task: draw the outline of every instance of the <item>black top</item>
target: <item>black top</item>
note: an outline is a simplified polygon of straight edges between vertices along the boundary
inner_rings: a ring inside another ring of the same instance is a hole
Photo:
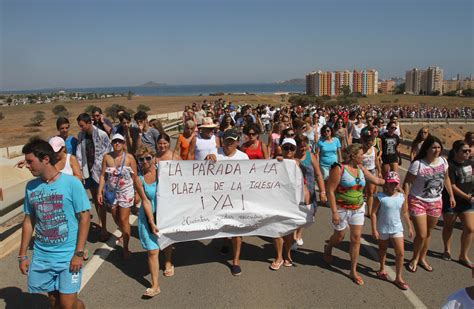
[[[394,134],[391,137],[387,132],[382,135],[382,155],[383,159],[388,159],[383,161],[394,161],[398,160],[398,155],[397,150],[398,144],[399,146],[400,139],[398,135]]]
[[[449,161],[449,168],[448,172],[451,182],[455,185],[462,191],[467,194],[471,194],[473,189],[472,184],[472,168],[471,163],[468,159],[462,163],[458,163],[454,161]],[[462,198],[455,194],[456,205],[461,205],[470,206],[471,202],[469,200]],[[449,204],[449,195],[444,188],[443,196],[443,200]]]

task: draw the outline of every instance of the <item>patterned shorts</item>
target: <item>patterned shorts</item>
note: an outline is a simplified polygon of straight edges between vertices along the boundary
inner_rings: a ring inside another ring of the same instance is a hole
[[[431,202],[426,202],[412,196],[408,196],[408,206],[410,215],[413,216],[426,215],[437,218],[441,217],[442,205],[442,201],[441,199],[437,201]]]

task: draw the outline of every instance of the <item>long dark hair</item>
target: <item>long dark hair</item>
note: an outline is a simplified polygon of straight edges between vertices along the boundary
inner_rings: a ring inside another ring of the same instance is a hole
[[[421,142],[423,141],[423,131],[429,127],[425,126],[424,125],[418,132],[415,138],[412,143],[412,148],[413,148]],[[427,138],[431,135],[430,134],[429,132]]]
[[[448,155],[448,161],[450,161],[450,162],[454,161],[454,157],[457,152],[461,149],[462,149],[462,147],[466,145],[469,146],[465,141],[461,140],[456,140],[453,144],[451,149]]]
[[[442,143],[440,139],[432,135],[430,135],[423,143],[418,153],[415,157],[413,161],[419,160],[425,158],[427,155],[428,151],[432,146],[434,143],[438,143],[441,147],[441,151],[443,151],[443,147]]]

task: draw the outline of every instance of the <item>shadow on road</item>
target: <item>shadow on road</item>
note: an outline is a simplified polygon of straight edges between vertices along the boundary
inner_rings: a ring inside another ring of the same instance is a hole
[[[0,299],[3,299],[6,305],[5,309],[30,308],[36,308],[40,309],[45,308],[50,308],[49,298],[45,295],[39,294],[32,294],[25,292],[20,289],[16,287],[7,287],[0,289]]]

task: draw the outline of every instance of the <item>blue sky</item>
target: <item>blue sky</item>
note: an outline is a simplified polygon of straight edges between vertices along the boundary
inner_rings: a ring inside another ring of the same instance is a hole
[[[30,89],[52,87],[86,87],[138,85],[151,80],[171,84],[189,84],[267,82],[304,77],[307,72],[318,69],[327,70],[376,68],[380,77],[404,76],[404,71],[414,67],[425,68],[431,64],[444,68],[446,80],[460,73],[464,76],[474,73],[474,39],[473,0],[403,0],[399,1],[375,0],[285,1],[255,0],[251,1],[213,0],[136,1],[104,0],[85,1],[72,0],[42,1],[0,0],[0,66],[0,89]]]

